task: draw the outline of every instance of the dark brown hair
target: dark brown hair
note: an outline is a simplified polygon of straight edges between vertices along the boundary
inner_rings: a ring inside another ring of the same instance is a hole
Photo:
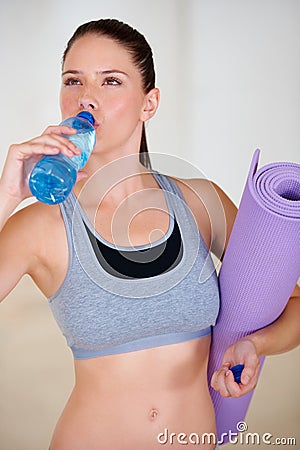
[[[155,72],[152,52],[151,48],[143,35],[131,26],[116,19],[102,19],[88,22],[79,26],[70,39],[64,52],[62,62],[64,65],[65,57],[76,40],[88,34],[95,34],[99,36],[104,36],[108,37],[124,46],[131,55],[133,62],[139,70],[142,78],[142,84],[145,94],[155,87]],[[145,128],[145,124],[143,124],[142,134],[140,148],[140,162],[149,169],[151,169],[151,163],[148,151]]]

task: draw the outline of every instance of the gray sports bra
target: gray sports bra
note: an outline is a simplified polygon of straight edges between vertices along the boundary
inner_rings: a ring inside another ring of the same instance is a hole
[[[67,233],[69,252],[69,264],[66,276],[59,290],[48,299],[53,314],[73,353],[75,359],[87,359],[107,355],[141,350],[148,348],[182,342],[210,334],[211,326],[215,324],[219,309],[219,298],[218,281],[214,265],[208,250],[200,234],[192,214],[175,182],[165,175],[153,171],[153,175],[164,192],[170,217],[170,225],[176,219],[180,231],[182,244],[182,256],[178,264],[169,270],[152,277],[142,278],[120,278],[107,271],[97,258],[87,231],[86,226],[93,231],[96,238],[108,244],[93,228],[73,193],[60,206]],[[128,247],[113,247],[121,251],[126,249],[126,255],[130,254]]]

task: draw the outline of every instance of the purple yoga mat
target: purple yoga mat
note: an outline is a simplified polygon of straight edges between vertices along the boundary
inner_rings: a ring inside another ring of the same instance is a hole
[[[257,171],[258,161],[260,152],[257,148],[254,154],[239,209],[225,254],[219,276],[221,307],[216,326],[214,327],[208,374],[209,382],[214,371],[220,368],[224,353],[228,346],[242,337],[273,322],[284,309],[300,275],[300,165],[289,162],[281,162],[265,165]],[[237,423],[244,420],[253,392],[239,398],[224,398],[211,388],[211,396],[215,407],[218,438],[227,443],[229,430],[237,433]]]

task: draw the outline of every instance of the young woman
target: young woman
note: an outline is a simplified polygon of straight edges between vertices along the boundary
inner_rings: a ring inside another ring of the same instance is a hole
[[[156,87],[151,49],[141,34],[118,20],[99,20],[79,26],[68,44],[63,57],[61,99],[62,120],[85,109],[94,115],[97,140],[96,146],[70,197],[63,204],[50,206],[38,202],[26,207],[9,217],[19,203],[30,195],[27,176],[36,161],[43,155],[61,153],[69,157],[81,153],[63,134],[73,134],[75,130],[62,126],[49,126],[42,135],[10,147],[0,182],[0,299],[4,299],[24,274],[29,274],[45,295],[74,355],[75,386],[54,431],[50,450],[98,450],[102,449],[151,450],[162,447],[158,437],[166,428],[173,438],[164,446],[171,449],[182,448],[182,435],[215,433],[215,418],[207,383],[207,366],[212,328],[218,315],[219,303],[217,278],[214,269],[204,284],[198,282],[200,271],[209,259],[210,251],[222,259],[236,214],[235,206],[222,190],[212,182],[202,179],[184,180],[168,177],[151,169],[147,150],[144,125],[156,112],[159,101],[159,91]],[[226,396],[240,396],[254,388],[257,381],[259,356],[288,350],[299,344],[300,338],[296,318],[300,311],[299,290],[297,286],[284,312],[274,324],[234,344],[224,354],[224,365],[213,375],[212,386]],[[245,364],[241,385],[235,384],[228,366],[240,362]],[[214,450],[216,443],[205,441],[201,448]]]

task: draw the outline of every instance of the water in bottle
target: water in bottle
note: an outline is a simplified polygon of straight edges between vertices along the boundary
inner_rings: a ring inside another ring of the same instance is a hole
[[[55,204],[63,202],[69,195],[76,181],[78,171],[84,167],[96,143],[96,135],[94,127],[95,120],[92,114],[86,111],[82,111],[77,116],[66,119],[60,125],[68,126],[77,130],[77,133],[73,135],[62,135],[74,143],[81,151],[81,155],[75,155],[70,158],[60,153],[56,155],[47,155],[41,158],[34,167],[29,178],[29,187],[33,195],[40,201],[47,204]]]

